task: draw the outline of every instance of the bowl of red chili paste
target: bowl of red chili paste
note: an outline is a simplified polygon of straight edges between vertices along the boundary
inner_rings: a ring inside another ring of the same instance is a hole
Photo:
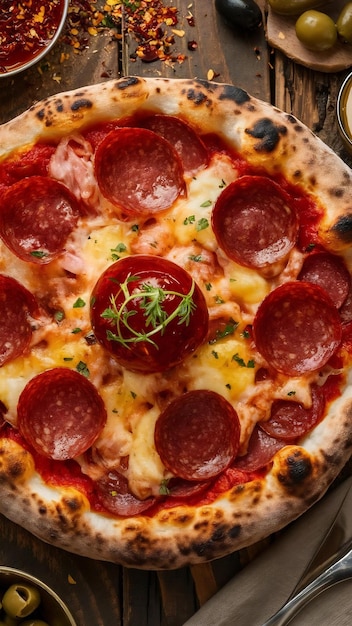
[[[12,75],[24,70],[41,60],[56,43],[64,26],[68,10],[69,0],[1,0],[0,21],[0,77]]]

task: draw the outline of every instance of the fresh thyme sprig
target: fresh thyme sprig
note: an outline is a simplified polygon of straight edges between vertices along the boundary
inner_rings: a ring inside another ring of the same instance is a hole
[[[158,333],[163,333],[167,325],[178,317],[178,324],[189,325],[190,318],[196,307],[193,297],[195,286],[193,279],[189,292],[185,294],[176,291],[163,289],[145,282],[141,286],[130,293],[129,287],[130,283],[140,280],[140,277],[130,274],[120,286],[124,299],[121,304],[116,303],[120,292],[115,295],[111,294],[110,299],[111,306],[104,310],[101,317],[112,321],[116,327],[116,333],[107,329],[107,340],[116,341],[127,348],[136,343],[146,341],[158,348],[157,343],[151,338]],[[134,329],[130,323],[130,318],[137,314],[137,310],[128,310],[128,303],[139,300],[139,308],[143,311],[145,318],[145,328],[151,327],[150,331],[142,332]],[[168,314],[163,307],[163,302],[170,296],[182,298],[172,313]],[[127,338],[123,335],[127,332],[131,336]]]

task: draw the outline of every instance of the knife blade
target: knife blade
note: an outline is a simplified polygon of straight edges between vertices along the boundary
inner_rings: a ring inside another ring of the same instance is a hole
[[[294,594],[297,587],[302,585],[311,571],[310,567],[318,561],[321,568],[324,561],[320,551],[321,543],[329,551],[329,536],[335,536],[333,527],[339,528],[345,515],[344,503],[346,504],[347,516],[352,494],[352,477],[350,477],[293,523],[267,548],[197,611],[183,626],[235,626],[260,626],[274,614]],[[336,549],[336,538],[332,546],[333,554]],[[342,540],[346,539],[344,534]]]

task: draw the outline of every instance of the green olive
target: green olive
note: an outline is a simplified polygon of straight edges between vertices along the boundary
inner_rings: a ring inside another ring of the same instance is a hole
[[[18,626],[19,623],[18,619],[10,617],[11,616],[6,615],[3,617],[3,621],[0,622],[0,626]]]
[[[13,618],[21,618],[29,616],[40,604],[40,594],[37,588],[30,585],[17,583],[10,586],[6,591],[2,599],[3,608],[7,615]]]
[[[288,16],[293,15],[299,15],[307,10],[312,9],[324,4],[324,0],[269,0],[269,4],[273,11],[279,14]]]
[[[348,43],[352,44],[352,2],[350,2],[345,5],[340,14],[337,20],[336,25],[337,30],[338,34],[342,41]]]
[[[21,622],[20,626],[49,626],[48,622],[43,622],[43,620],[41,619],[27,619],[23,622]],[[1,626],[1,622],[0,621],[0,626]]]
[[[334,21],[327,15],[321,12],[313,10],[310,10],[303,13],[296,22],[296,34],[301,43],[308,49],[319,52],[325,51],[331,49],[335,44],[337,40],[337,30]]]

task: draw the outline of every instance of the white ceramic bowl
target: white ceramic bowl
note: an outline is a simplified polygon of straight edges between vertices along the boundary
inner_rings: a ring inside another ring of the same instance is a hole
[[[40,48],[29,57],[23,59],[23,62],[15,61],[11,60],[10,54],[7,58],[0,55],[0,77],[7,78],[25,70],[42,60],[57,42],[62,32],[68,14],[69,0],[61,0],[61,10],[59,20],[57,24],[55,24],[54,34],[48,40],[46,45]],[[49,4],[51,0],[46,0],[46,3],[40,3],[44,8]],[[40,28],[40,16],[36,14],[39,20],[38,24],[38,28]],[[22,20],[24,29],[26,25],[26,20]],[[0,40],[1,38],[1,21],[0,23]],[[34,6],[38,8],[38,2]],[[18,19],[18,22],[21,27],[21,23]]]
[[[52,626],[77,626],[77,624],[65,603],[56,593],[43,582],[32,575],[16,569],[5,566],[0,566],[0,598],[4,591],[14,584],[30,585],[37,588],[40,594],[41,600],[40,606],[37,610],[40,614],[40,619],[47,622]]]

